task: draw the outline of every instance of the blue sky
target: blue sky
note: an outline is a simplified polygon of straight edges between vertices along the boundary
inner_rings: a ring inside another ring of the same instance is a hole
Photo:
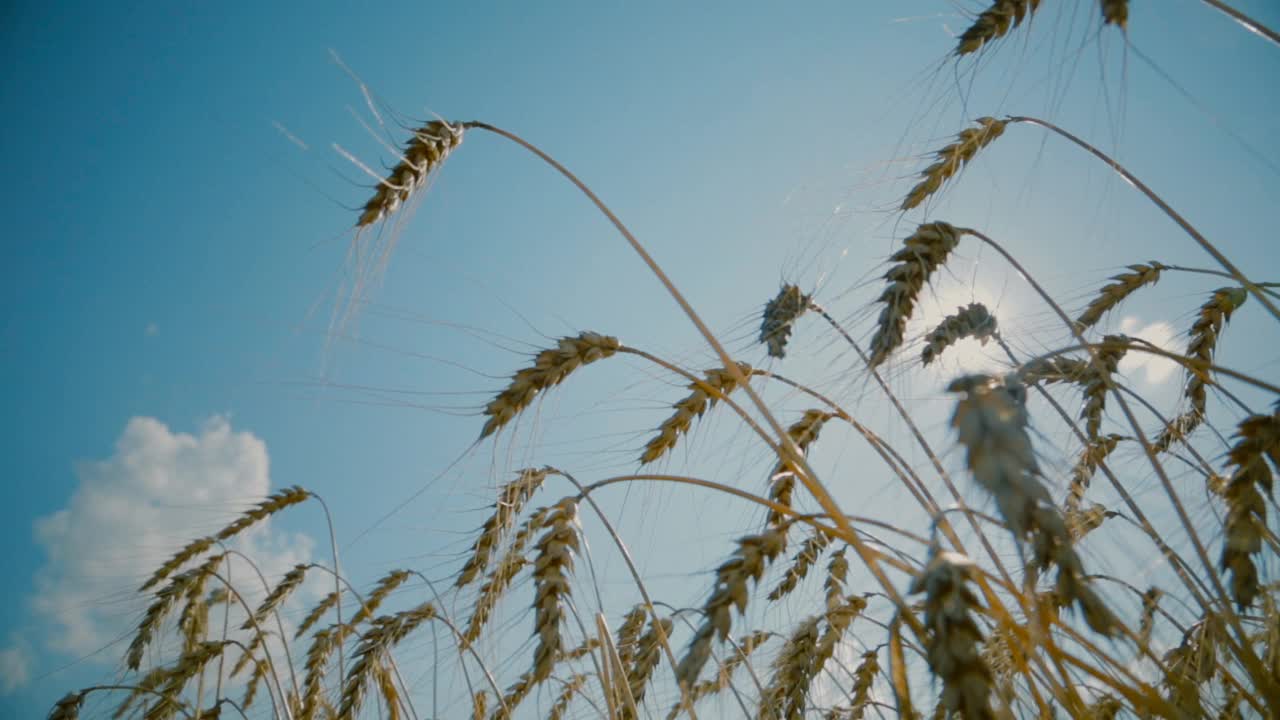
[[[442,575],[441,554],[478,517],[441,508],[479,509],[494,481],[534,451],[483,446],[433,484],[470,445],[481,421],[438,411],[445,405],[474,413],[501,380],[547,337],[596,329],[698,366],[710,362],[687,323],[604,221],[569,187],[514,146],[477,132],[468,137],[400,233],[387,273],[349,332],[365,342],[332,336],[328,321],[357,207],[369,180],[331,148],[336,142],[375,168],[392,158],[354,117],[375,123],[355,83],[330,58],[335,50],[375,93],[384,119],[481,119],[515,130],[545,147],[597,189],[746,360],[764,359],[749,342],[754,315],[783,279],[814,288],[867,331],[876,264],[911,222],[888,212],[926,153],[978,114],[1045,114],[1111,149],[1262,280],[1280,279],[1271,218],[1277,199],[1280,51],[1191,0],[1135,3],[1128,50],[1113,28],[1099,34],[1091,2],[1046,3],[1034,26],[984,58],[980,82],[944,61],[965,18],[947,1],[904,2],[722,3],[382,3],[360,9],[349,3],[19,3],[6,5],[0,27],[1,150],[11,173],[2,201],[10,223],[0,252],[10,277],[0,292],[0,367],[11,391],[2,418],[7,481],[0,487],[1,648],[22,646],[30,677],[0,701],[14,718],[43,711],[65,688],[111,675],[114,666],[68,652],[31,598],[54,550],[37,539],[35,522],[71,506],[77,489],[130,474],[122,441],[182,445],[171,470],[266,448],[271,487],[305,484],[339,509],[339,538],[346,544],[423,486],[428,491],[349,550],[373,572],[412,559]],[[930,213],[1004,237],[1055,291],[1076,303],[1119,265],[1152,259],[1208,266],[1191,241],[1092,160],[1030,128],[1014,128]],[[545,405],[542,422],[587,432],[605,454],[576,454],[546,437],[545,447],[590,471],[624,468],[676,389],[644,368],[633,384],[624,375],[584,377],[577,400]],[[1168,283],[1127,309],[1136,328],[1163,318],[1182,333],[1202,294],[1216,285]],[[1230,347],[1248,370],[1276,377],[1280,347],[1258,308],[1249,305]],[[1047,318],[977,250],[968,253],[1015,326],[1044,328]],[[184,521],[145,549],[157,553],[229,518],[245,501],[214,493],[222,514],[177,500]],[[283,555],[304,550],[295,532],[316,532],[317,517],[300,514],[260,540]],[[448,394],[396,396],[427,409],[373,403],[360,391],[317,387],[320,381]],[[1280,22],[1275,2],[1234,4],[1274,27]],[[907,388],[914,401],[938,403],[938,387],[913,380]],[[833,380],[836,366],[801,360],[794,372]],[[1150,68],[1143,56],[1181,83],[1194,105]],[[490,343],[456,326],[476,327],[504,338]],[[127,605],[96,620],[127,624]],[[118,546],[112,557],[136,557],[141,550]],[[98,579],[127,588],[133,576]],[[709,568],[723,542],[700,557]],[[819,358],[826,339],[808,341]],[[669,495],[645,500],[669,508]]]

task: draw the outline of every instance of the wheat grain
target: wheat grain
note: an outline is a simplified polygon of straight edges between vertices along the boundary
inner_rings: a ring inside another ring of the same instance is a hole
[[[1004,131],[1007,122],[990,117],[981,117],[975,121],[976,127],[963,129],[958,135],[956,141],[943,147],[935,153],[935,161],[920,173],[921,180],[908,192],[901,205],[901,210],[906,211],[916,208],[941,189],[943,185],[975,157],[978,152],[999,137]]]
[[[914,233],[904,240],[904,246],[891,256],[890,261],[895,263],[883,277],[890,282],[877,301],[886,304],[879,317],[876,331],[871,341],[870,365],[874,368],[880,365],[902,344],[906,322],[911,316],[920,293],[934,272],[944,265],[950,252],[957,246],[960,235],[958,230],[947,223],[935,222],[920,225]]]
[[[449,154],[462,142],[465,126],[437,120],[428,123],[413,131],[413,137],[406,146],[401,161],[395,165],[386,179],[379,184],[373,196],[365,205],[357,222],[357,227],[364,227],[378,222],[395,212],[419,189],[423,187],[431,173],[442,165]]]
[[[486,405],[483,412],[488,418],[480,435],[481,440],[500,430],[531,404],[538,394],[563,382],[572,372],[585,365],[612,356],[620,346],[618,338],[585,331],[574,337],[564,337],[559,340],[556,348],[543,350],[536,356],[533,366],[521,369],[514,374],[508,386]]]
[[[511,529],[524,506],[542,484],[550,469],[528,469],[520,470],[516,479],[504,485],[494,506],[494,512],[483,524],[481,533],[472,546],[472,553],[464,565],[455,583],[456,587],[463,587],[485,570],[504,534]]]
[[[961,36],[954,53],[959,57],[979,50],[987,43],[1004,36],[1012,28],[1016,28],[1029,15],[1035,12],[1039,5],[1040,0],[996,0],[991,7],[979,14],[975,21]]]
[[[794,322],[809,309],[811,300],[809,296],[805,294],[795,284],[784,284],[777,295],[767,303],[762,314],[759,342],[766,344],[769,356],[783,359]]]
[[[928,366],[939,357],[944,350],[962,339],[969,338],[978,339],[983,345],[997,332],[997,322],[984,305],[980,303],[972,303],[957,309],[957,313],[944,318],[935,329],[928,334],[921,358],[923,365]]]

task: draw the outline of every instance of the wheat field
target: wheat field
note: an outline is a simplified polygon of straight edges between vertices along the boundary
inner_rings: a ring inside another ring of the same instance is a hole
[[[1126,164],[1111,137],[1044,117],[966,107],[967,123],[943,129],[892,173],[897,201],[881,210],[893,246],[850,292],[791,278],[735,299],[750,316],[736,328],[715,330],[647,246],[591,187],[518,129],[462,118],[436,118],[410,132],[352,221],[352,293],[374,287],[413,211],[430,214],[430,184],[468,161],[470,145],[485,142],[537,159],[578,190],[636,256],[628,272],[650,275],[703,346],[679,351],[634,345],[609,327],[586,328],[552,339],[511,367],[469,417],[478,439],[466,452],[498,468],[501,484],[484,490],[487,507],[444,565],[396,567],[358,584],[335,557],[260,580],[228,575],[231,540],[269,518],[315,507],[342,516],[302,483],[263,499],[215,534],[190,540],[137,589],[148,602],[124,653],[120,683],[70,690],[49,718],[417,718],[770,718],[1275,717],[1280,704],[1280,554],[1273,474],[1280,471],[1280,380],[1264,361],[1229,352],[1231,332],[1245,316],[1274,339],[1280,317],[1280,267],[1239,266],[1235,237],[1209,237],[1159,194],[1160,180]],[[1132,195],[1159,213],[1175,256],[1136,259],[1119,243],[1095,264],[1112,268],[1069,296],[1061,293],[1034,237],[1005,237],[944,202],[951,190],[976,181],[971,168],[1017,138],[1087,159],[1112,193]],[[997,0],[966,16],[952,47],[918,49],[942,96],[962,92],[950,76],[1000,73],[1034,26],[1062,22],[1055,0]],[[607,377],[620,397],[642,396],[655,420],[618,438],[587,436],[554,466],[541,459],[543,428],[557,419],[545,406]],[[678,540],[657,542],[645,493],[731,517],[738,526],[681,553]],[[1183,283],[1185,305],[1163,308],[1178,334],[1171,348],[1120,331],[1115,322],[1124,306],[1172,282]],[[1123,53],[1130,2],[1081,0],[1088,42]],[[984,302],[965,280],[978,253],[984,267],[1025,292],[1026,308]],[[1173,393],[1153,393],[1123,371],[1136,359],[1167,363],[1176,379]],[[1205,16],[1225,15],[1277,53],[1280,36],[1225,3],[1205,0]],[[357,302],[335,309],[335,323],[359,323]],[[322,588],[318,600],[298,598],[307,583]],[[875,464],[848,464],[854,446]],[[977,371],[956,358],[985,357]]]

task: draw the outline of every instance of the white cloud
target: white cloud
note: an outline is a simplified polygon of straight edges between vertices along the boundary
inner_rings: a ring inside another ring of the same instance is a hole
[[[175,433],[157,419],[135,418],[128,422],[111,457],[77,466],[79,484],[65,508],[35,522],[35,538],[48,557],[36,576],[30,606],[43,627],[46,649],[78,656],[91,654],[132,630],[147,600],[136,592],[143,580],[184,543],[217,530],[271,491],[266,444],[249,432],[234,431],[225,417],[214,417],[195,434]],[[277,576],[296,563],[309,561],[313,543],[307,535],[278,532],[266,521],[239,537],[237,549],[252,557],[267,577]],[[117,652],[100,653],[96,658],[114,663]],[[243,579],[248,568],[242,564],[231,571]]]
[[[16,642],[12,645],[0,651],[0,693],[7,694],[25,685],[30,680],[30,651],[24,643]]]
[[[1136,376],[1139,371],[1144,372],[1146,382],[1150,384],[1161,384],[1173,376],[1178,368],[1177,362],[1149,353],[1133,350],[1128,352],[1119,364],[1119,370],[1127,375]],[[1120,323],[1120,331],[1129,336],[1143,339],[1165,350],[1176,351],[1176,332],[1168,322],[1159,321],[1145,325],[1135,316],[1125,316]]]

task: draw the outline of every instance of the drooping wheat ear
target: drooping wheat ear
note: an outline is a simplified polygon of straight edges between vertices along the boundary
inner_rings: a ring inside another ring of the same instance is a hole
[[[517,478],[506,484],[500,489],[498,499],[494,506],[494,512],[483,524],[481,533],[472,546],[472,553],[464,565],[455,583],[456,587],[464,587],[486,569],[504,534],[513,527],[524,506],[541,486],[549,472],[547,468],[537,469],[529,468],[519,471]]]
[[[1116,698],[1110,694],[1102,693],[1094,702],[1088,706],[1087,711],[1089,720],[1114,720],[1124,708],[1124,705]]]
[[[1127,28],[1128,12],[1128,0],[1100,0],[1101,9],[1104,20],[1104,24],[1114,24],[1118,26],[1123,30]]]
[[[904,246],[889,259],[895,264],[883,276],[889,283],[877,301],[886,304],[879,317],[877,328],[870,345],[871,354],[870,363],[873,368],[879,366],[902,344],[907,321],[911,316],[920,293],[934,272],[944,265],[950,252],[957,246],[960,235],[956,228],[944,222],[935,222],[920,225],[915,232],[904,241]]]
[[[366,595],[360,608],[352,617],[349,623],[354,626],[372,617],[387,597],[397,588],[411,577],[411,573],[406,570],[397,569],[389,572],[378,580],[372,590]]]
[[[767,596],[770,601],[776,601],[791,593],[808,574],[809,570],[824,550],[831,542],[831,537],[821,530],[814,530],[801,546],[786,570],[783,577]]]
[[[209,626],[209,616],[210,608],[204,592],[204,582],[190,586],[184,595],[184,606],[179,615],[178,628],[183,640],[183,652],[190,652],[201,642],[205,640]]]
[[[352,665],[341,696],[338,715],[342,718],[354,718],[358,716],[370,683],[377,680],[384,667],[388,652],[423,623],[437,617],[434,605],[428,602],[392,615],[385,615],[374,618],[366,632],[361,636],[354,655],[355,661]]]
[[[844,598],[842,602],[829,604],[823,616],[825,627],[816,647],[809,671],[808,680],[810,684],[822,672],[827,662],[833,658],[837,648],[845,633],[852,624],[865,610],[868,604],[866,598],[852,595]]]
[[[766,304],[762,316],[759,341],[767,346],[767,352],[772,357],[783,359],[794,322],[809,309],[811,298],[802,292],[799,287],[793,284],[784,284],[777,295]]]
[[[269,516],[309,498],[311,493],[298,486],[283,489],[270,496],[242,515],[215,535],[198,539],[185,546],[158,568],[138,590],[143,592],[159,584],[184,564],[207,551],[216,543],[228,540]]]
[[[559,694],[556,698],[548,715],[548,720],[562,720],[572,701],[585,687],[590,675],[580,673],[572,676],[569,680],[565,682]],[[477,718],[482,717],[477,714]]]
[[[991,671],[994,689],[1006,705],[1010,705],[1016,693],[1013,685],[1016,668],[1014,661],[1013,649],[1019,641],[1012,633],[1007,625],[1000,624],[992,628],[981,649],[981,658]]]
[[[677,680],[684,686],[693,687],[702,668],[710,657],[712,641],[717,638],[722,641],[728,637],[732,623],[732,608],[737,607],[739,614],[744,614],[749,598],[750,583],[758,583],[766,569],[786,548],[785,530],[771,529],[760,534],[747,536],[738,540],[738,548],[733,557],[717,568],[715,586],[703,609],[704,617],[676,671]]]
[[[539,508],[528,517],[517,532],[510,546],[497,563],[480,587],[473,611],[464,634],[464,644],[469,645],[477,640],[497,603],[519,573],[528,563],[524,554],[530,540],[542,527],[551,509]]]
[[[154,697],[143,716],[148,720],[157,720],[175,717],[187,707],[187,703],[182,700],[183,690],[191,680],[202,672],[210,662],[221,655],[228,643],[211,641],[202,643],[182,655],[173,665],[165,669],[162,679],[154,691],[159,697],[149,694],[143,697]]]
[[[79,720],[80,711],[83,705],[85,694],[78,692],[70,692],[59,700],[52,709],[47,720]]]
[[[1163,592],[1160,588],[1152,586],[1143,593],[1138,638],[1141,645],[1146,646],[1150,644],[1152,633],[1154,629],[1155,615]]]
[[[1064,520],[1069,538],[1073,542],[1077,542],[1099,527],[1109,518],[1115,517],[1119,514],[1108,510],[1104,505],[1095,504],[1086,509],[1074,508],[1068,508],[1064,514]]]
[[[1098,323],[1105,314],[1113,309],[1139,289],[1147,285],[1153,285],[1160,279],[1161,273],[1167,267],[1155,260],[1145,264],[1128,265],[1129,271],[1112,276],[1112,282],[1104,286],[1097,297],[1092,300],[1076,320],[1081,331]]]
[[[153,600],[145,612],[126,654],[126,666],[131,670],[136,671],[140,668],[144,653],[155,637],[164,621],[178,604],[193,587],[198,587],[202,593],[205,584],[225,558],[224,554],[216,554],[210,556],[200,565],[174,577],[160,590],[156,592]]]
[[[999,137],[1005,129],[1006,122],[992,117],[981,117],[975,121],[977,127],[967,128],[958,133],[956,141],[943,147],[935,153],[935,161],[920,173],[921,180],[908,192],[901,205],[901,210],[906,211],[917,207],[941,189],[943,185],[973,159],[979,151]]]
[[[1077,358],[1056,355],[1048,358],[1039,358],[1028,363],[1019,370],[1018,374],[1022,381],[1027,384],[1042,383],[1048,384],[1063,383],[1080,383],[1087,376],[1088,362]]]
[[[851,705],[846,716],[850,720],[862,720],[865,714],[865,710],[871,701],[871,692],[880,669],[878,650],[869,650],[863,654],[860,662],[854,672],[854,683],[852,687],[852,696]]]
[[[946,317],[927,337],[926,346],[922,352],[922,363],[927,366],[939,357],[944,350],[962,339],[969,338],[977,339],[984,345],[997,330],[997,322],[982,303],[972,303],[964,307],[958,308],[957,313]]]
[[[1220,560],[1220,568],[1231,573],[1231,590],[1233,599],[1242,610],[1252,605],[1260,591],[1257,566],[1251,556],[1261,552],[1263,536],[1267,525],[1267,509],[1262,493],[1273,494],[1273,476],[1268,461],[1280,472],[1280,409],[1270,415],[1252,415],[1238,425],[1238,440],[1228,453],[1228,464],[1235,468],[1224,492],[1227,514],[1224,523],[1224,544]]]
[[[662,656],[661,637],[669,637],[673,622],[667,618],[662,618],[656,624],[651,617],[648,631],[638,639],[632,662],[627,668],[627,683],[636,708],[640,706],[651,678]],[[621,717],[625,720],[635,720],[630,703],[622,706]],[[660,624],[661,632],[657,629]]]
[[[832,608],[839,604],[843,596],[849,570],[849,564],[845,554],[846,548],[842,547],[832,554],[827,566],[827,573],[824,579],[824,587],[827,608]]]
[[[304,619],[295,632],[294,639],[300,638],[322,618],[328,611],[336,606],[340,597],[336,590],[328,594],[308,612]]]
[[[255,669],[251,672],[245,687],[245,692],[241,702],[241,707],[246,708],[250,707],[255,699],[258,689],[262,683],[267,677],[270,667],[263,659],[251,658]],[[252,657],[249,653],[245,653],[242,657]]]
[[[562,650],[561,623],[565,613],[563,605],[570,593],[569,574],[573,571],[575,554],[580,548],[576,524],[576,501],[572,498],[565,498],[552,508],[545,522],[547,529],[535,546],[537,551],[533,572],[535,583],[535,633],[538,639],[530,681],[536,685],[548,677]]]
[[[687,384],[690,393],[672,406],[675,412],[658,427],[658,434],[646,443],[639,462],[643,465],[654,462],[670,452],[676,445],[679,438],[689,433],[695,420],[699,418],[709,409],[715,406],[719,399],[727,396],[737,389],[739,383],[728,369],[721,367],[705,371],[703,379]],[[740,362],[736,364],[744,377],[750,377],[754,371],[748,364]]]
[[[1066,505],[1068,510],[1078,509],[1099,465],[1106,460],[1125,436],[1112,433],[1089,440],[1072,469]]]
[[[472,697],[472,720],[486,720],[487,702],[487,694],[483,691],[476,691]]]
[[[943,688],[939,704],[950,712],[956,712],[968,720],[987,720],[995,718],[990,705],[992,676],[980,653],[983,635],[972,614],[982,612],[978,598],[966,585],[974,570],[974,564],[968,557],[952,552],[944,552],[933,546],[927,566],[913,580],[909,588],[909,594],[924,593],[926,636],[924,640],[927,660],[933,672],[942,682]]]
[[[253,613],[253,620],[246,620],[241,627],[242,630],[251,630],[254,626],[254,620],[259,625],[265,623],[269,617],[304,581],[306,573],[313,566],[306,564],[298,564],[284,575],[282,579],[268,594]]]
[[[316,632],[312,637],[305,657],[302,708],[298,720],[312,720],[326,700],[323,696],[323,684],[329,661],[339,644],[344,643],[347,635],[344,631],[350,625],[332,625]]]
[[[395,165],[388,177],[379,184],[373,196],[365,205],[357,222],[357,227],[364,227],[376,223],[392,214],[418,190],[423,187],[431,173],[441,166],[451,151],[462,142],[465,125],[435,120],[413,131],[413,137],[406,146],[401,161]]]
[[[721,665],[715,678],[696,683],[689,691],[689,701],[692,703],[719,693],[730,686],[734,672],[748,661],[753,652],[772,638],[774,634],[768,631],[757,631],[738,639],[734,651]],[[669,711],[666,720],[675,720],[685,708],[684,702],[678,702]]]
[[[977,51],[987,43],[1004,36],[1012,28],[1016,28],[1029,15],[1035,12],[1041,0],[996,0],[991,7],[981,13],[974,22],[961,36],[954,54],[961,56]]]
[[[1086,424],[1086,433],[1091,442],[1099,438],[1110,378],[1118,370],[1118,364],[1125,354],[1129,344],[1129,339],[1122,335],[1107,335],[1095,349],[1095,359],[1089,365],[1083,381],[1082,392],[1085,402],[1081,414]]]
[[[543,350],[536,356],[533,366],[515,372],[509,385],[487,404],[483,412],[488,418],[480,436],[481,440],[500,430],[531,404],[538,394],[561,383],[573,372],[581,367],[614,354],[620,346],[618,338],[585,331],[574,337],[564,337],[559,340],[556,348]]]
[[[820,616],[814,616],[801,622],[789,637],[773,663],[771,679],[760,700],[759,720],[795,720],[802,717],[805,709],[818,641]]]
[[[963,394],[951,419],[959,440],[966,449],[966,463],[976,482],[994,497],[999,511],[1021,548],[1028,540],[1031,552],[1030,571],[1037,572],[1054,564],[1058,569],[1056,591],[1062,604],[1075,603],[1083,613],[1087,624],[1096,632],[1109,636],[1118,630],[1118,621],[1092,589],[1077,555],[1064,518],[1053,505],[1046,488],[1037,478],[1039,470],[1027,429],[1026,390],[1013,374],[1000,381],[982,374],[959,378],[950,384],[949,391]]]
[[[1203,713],[1200,698],[1200,686],[1211,681],[1219,667],[1216,658],[1219,641],[1225,634],[1221,619],[1211,614],[1204,617],[1185,632],[1180,645],[1166,653],[1163,659],[1166,669],[1164,684],[1168,694],[1168,701],[1188,717],[1200,717]]]
[[[833,417],[833,413],[812,409],[805,411],[801,418],[787,428],[787,432],[792,441],[801,452],[805,453],[818,436],[826,422]],[[792,504],[798,469],[788,460],[780,459],[770,476],[769,498],[778,504],[791,508]],[[767,519],[768,525],[779,526],[788,521],[787,517],[776,509],[770,508]]]
[[[637,642],[644,627],[645,620],[648,616],[647,607],[643,604],[638,604],[627,613],[617,631],[615,642],[619,660],[623,667],[629,667],[633,661],[637,648]]]

